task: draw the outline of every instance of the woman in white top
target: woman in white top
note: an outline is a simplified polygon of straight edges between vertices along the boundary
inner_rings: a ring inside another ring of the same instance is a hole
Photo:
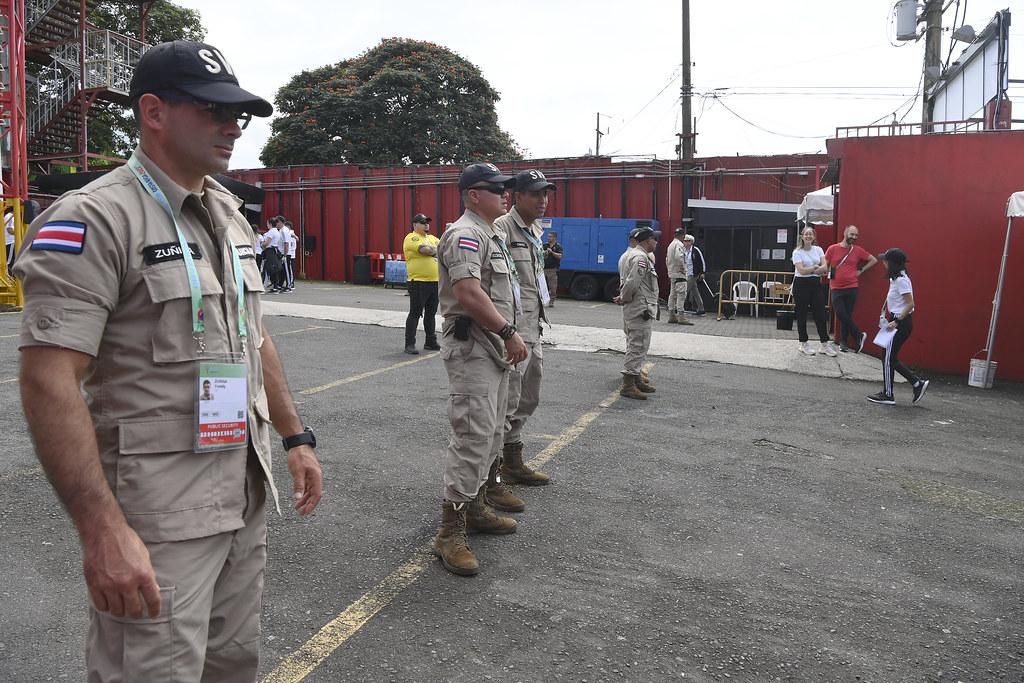
[[[911,383],[914,395],[913,402],[917,404],[923,397],[929,385],[929,380],[922,380],[898,359],[898,354],[902,346],[912,333],[915,304],[912,284],[906,269],[907,256],[903,250],[896,248],[891,248],[879,255],[878,259],[884,263],[890,280],[890,284],[879,322],[881,329],[896,330],[894,338],[885,350],[883,369],[884,386],[882,391],[867,397],[870,402],[888,405],[894,405],[894,373],[898,372]]]
[[[806,324],[808,310],[812,313],[818,333],[820,344],[819,350],[827,355],[834,357],[838,354],[828,334],[825,311],[825,293],[821,283],[821,276],[827,272],[827,265],[823,251],[816,241],[816,231],[808,224],[801,233],[797,247],[793,251],[792,259],[795,269],[793,288],[793,295],[800,345],[800,351],[808,355],[815,355],[816,351],[809,343]]]

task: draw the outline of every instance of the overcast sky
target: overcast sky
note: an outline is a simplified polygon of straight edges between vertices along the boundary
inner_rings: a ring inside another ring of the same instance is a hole
[[[445,46],[477,65],[500,94],[499,122],[533,158],[580,156],[594,151],[596,114],[601,112],[602,154],[672,157],[680,124],[681,4],[680,0],[521,0],[515,3],[406,0],[174,0],[199,11],[210,43],[221,49],[234,66],[242,86],[272,101],[278,89],[300,71],[354,57],[388,37],[423,39]],[[836,127],[892,121],[892,112],[908,121],[920,121],[920,99],[911,103],[920,81],[925,41],[896,44],[892,0],[823,1],[819,0],[736,0],[732,2],[691,1],[691,58],[695,94],[720,93],[720,99],[702,95],[693,98],[698,156],[820,152]],[[269,135],[267,120],[256,119],[236,145],[232,169],[260,167],[259,154]],[[981,30],[1010,0],[967,0],[967,23]],[[1011,25],[1010,78],[1023,78],[1024,12]],[[1017,119],[1024,117],[1024,88],[1012,87]],[[944,27],[953,27],[955,0],[944,16]],[[949,36],[946,30],[943,54],[945,60]]]

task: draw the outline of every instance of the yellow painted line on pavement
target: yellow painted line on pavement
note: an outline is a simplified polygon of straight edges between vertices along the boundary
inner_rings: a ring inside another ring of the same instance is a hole
[[[14,338],[20,336],[20,334],[15,334],[11,335],[0,335],[0,339]]]
[[[304,328],[298,329],[285,332],[278,332],[271,335],[274,338],[287,335],[296,334],[308,331],[323,329],[338,329],[333,327],[327,326],[311,326]]]
[[[586,308],[594,309],[600,307],[604,305],[603,303],[597,303],[599,304],[595,304],[586,306]]]
[[[0,380],[0,384],[5,384],[10,383],[17,382],[19,378],[17,377],[13,377],[15,378],[4,379],[6,380]]]
[[[386,606],[406,588],[413,584],[434,561],[431,541],[416,550],[411,558],[327,624],[316,634],[281,662],[263,679],[261,683],[300,683],[337,649]],[[616,402],[620,396],[618,387],[593,409],[580,417],[529,463],[531,467],[538,467],[552,458],[560,451],[577,439],[601,413]],[[422,360],[417,359],[369,373],[374,374]],[[649,370],[653,364],[649,363],[644,368]]]
[[[298,392],[301,395],[310,395],[318,393],[346,384],[354,382],[397,369],[437,357],[440,354],[436,352],[430,354],[424,355],[412,360],[405,361],[386,367],[354,375],[344,378],[322,385],[305,389]]]

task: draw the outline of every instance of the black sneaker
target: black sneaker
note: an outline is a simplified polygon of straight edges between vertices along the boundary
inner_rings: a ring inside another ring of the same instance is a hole
[[[866,332],[862,332],[858,345],[856,352],[859,353],[862,351],[866,340],[867,334]]]
[[[929,385],[929,380],[919,381],[913,385],[913,392],[914,394],[913,403],[917,403],[924,397]]]
[[[844,344],[840,344],[839,348],[838,350],[843,353],[846,353],[851,351],[851,349]]]
[[[426,350],[440,351],[441,347],[436,340],[432,342],[426,342],[423,348]]]
[[[415,345],[407,345],[404,349],[404,353],[411,355],[419,355],[419,352]]]
[[[706,311],[700,310],[702,311],[698,311],[693,315],[700,316],[704,316],[706,315]]]
[[[879,404],[890,405],[894,405],[895,403],[894,397],[886,395],[883,390],[875,394],[867,396],[868,401]]]

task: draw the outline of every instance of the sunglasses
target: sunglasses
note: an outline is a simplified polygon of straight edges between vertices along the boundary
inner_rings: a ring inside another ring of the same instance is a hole
[[[507,190],[503,185],[493,184],[487,184],[489,185],[475,186],[468,189],[477,190],[482,190],[493,194],[500,195],[504,195]]]
[[[171,90],[153,94],[166,101],[191,103],[212,118],[217,124],[237,123],[241,130],[245,130],[252,119],[252,113],[242,111],[234,106],[209,102],[201,100],[181,91]]]

